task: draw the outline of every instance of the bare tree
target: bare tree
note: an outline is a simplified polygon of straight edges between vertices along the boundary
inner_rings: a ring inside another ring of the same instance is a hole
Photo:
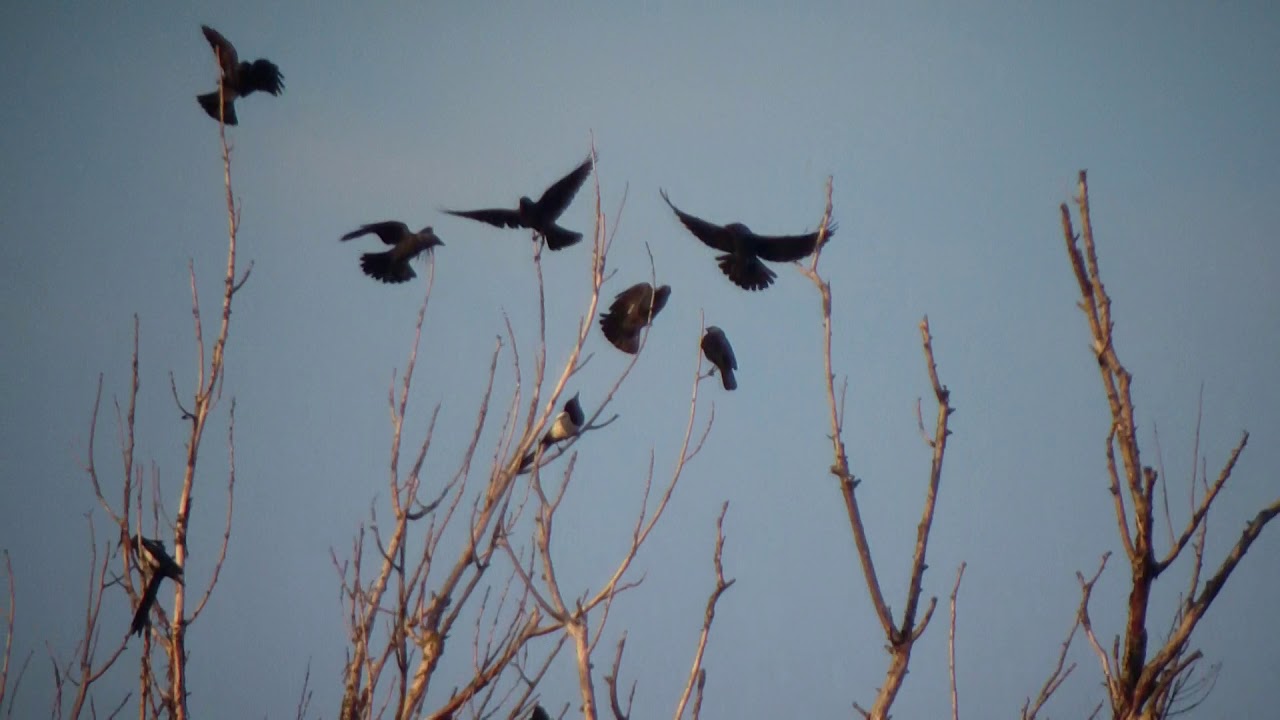
[[[140,592],[157,571],[142,555],[153,546],[166,553],[159,536],[172,534],[173,561],[179,569],[187,565],[191,507],[199,455],[209,416],[221,398],[225,355],[233,299],[247,280],[251,266],[238,276],[236,262],[239,216],[231,181],[231,151],[222,123],[219,128],[228,221],[228,247],[218,330],[208,357],[205,351],[204,324],[198,295],[194,263],[189,264],[195,342],[198,358],[196,385],[189,407],[179,399],[176,377],[170,372],[170,389],[184,421],[189,423],[183,477],[176,514],[170,522],[160,491],[157,468],[151,467],[151,491],[145,502],[147,472],[135,458],[137,402],[140,385],[139,322],[135,314],[130,384],[125,409],[115,402],[122,468],[118,506],[108,500],[96,461],[96,436],[104,379],[100,376],[91,415],[86,470],[94,495],[114,527],[116,540],[100,544],[90,515],[91,563],[84,631],[70,657],[62,663],[53,658],[55,715],[61,716],[64,690],[75,688],[69,716],[77,719],[87,704],[93,716],[97,713],[91,693],[92,686],[123,656],[129,637],[125,624],[114,619],[100,623],[103,598],[110,587],[121,585],[136,609],[143,645],[139,669],[138,717],[187,718],[186,631],[201,615],[217,583],[230,538],[235,480],[234,422],[235,402],[231,402],[228,423],[228,453],[227,502],[221,543],[210,558],[212,566],[206,583],[195,591],[193,609],[187,611],[187,585],[175,582],[172,603],[146,604],[155,597],[158,584],[147,593]],[[108,638],[119,637],[104,660],[97,662],[97,649],[105,631]],[[163,674],[153,666],[152,643],[159,644],[164,661]],[[164,620],[155,633],[145,632],[153,613]],[[109,562],[119,549],[120,574],[109,573]],[[114,707],[113,716],[128,702],[128,694]]]
[[[1176,529],[1165,497],[1163,504],[1157,494],[1164,493],[1165,477],[1142,460],[1138,439],[1136,412],[1131,393],[1133,376],[1121,362],[1113,340],[1111,301],[1101,279],[1090,212],[1086,172],[1080,171],[1077,202],[1081,231],[1077,235],[1067,203],[1060,206],[1062,228],[1071,266],[1081,292],[1080,307],[1085,314],[1111,418],[1105,439],[1105,458],[1118,533],[1131,575],[1124,634],[1117,634],[1108,653],[1093,626],[1089,611],[1093,588],[1111,555],[1105,553],[1096,573],[1089,579],[1078,573],[1082,596],[1075,621],[1055,668],[1035,702],[1024,705],[1023,718],[1033,718],[1074,666],[1063,667],[1066,652],[1077,629],[1082,630],[1100,665],[1113,718],[1120,720],[1167,718],[1194,708],[1211,688],[1216,668],[1200,676],[1194,675],[1203,655],[1191,646],[1192,633],[1263,528],[1280,512],[1280,498],[1260,510],[1245,526],[1238,539],[1212,572],[1205,568],[1205,552],[1209,511],[1230,477],[1250,437],[1245,431],[1211,483],[1204,471],[1190,483],[1190,516]],[[1151,644],[1149,608],[1156,582],[1189,547],[1192,554],[1192,567],[1186,593],[1181,595],[1163,643]],[[1157,509],[1162,505],[1168,540],[1161,543],[1157,527]],[[1193,451],[1199,465],[1199,429]]]
[[[832,182],[829,177],[826,192],[826,205],[820,226],[818,246],[808,267],[800,269],[819,291],[824,332],[823,354],[830,426],[834,460],[829,472],[836,477],[845,507],[868,593],[885,637],[890,658],[884,683],[879,689],[870,709],[865,709],[855,702],[853,707],[865,717],[886,720],[907,673],[914,644],[928,627],[937,603],[937,597],[931,597],[922,619],[917,622],[922,594],[928,542],[938,495],[949,430],[949,417],[954,412],[947,387],[941,384],[935,363],[928,319],[924,318],[919,325],[927,370],[937,404],[935,426],[932,438],[926,433],[922,413],[917,402],[917,414],[921,435],[933,454],[924,505],[918,527],[908,589],[901,618],[897,621],[891,614],[879,581],[856,492],[859,481],[852,472],[843,437],[846,380],[837,396],[832,360],[832,295],[830,283],[819,274],[818,267],[830,224],[832,209]]]
[[[646,339],[579,430],[554,448],[539,440],[556,417],[566,387],[591,361],[583,348],[594,323],[614,235],[601,208],[598,178],[595,182],[596,216],[590,268],[590,292],[565,364],[558,374],[547,375],[546,318],[541,266],[542,245],[534,242],[532,264],[538,283],[539,335],[533,363],[532,394],[526,405],[521,396],[521,355],[510,323],[495,345],[470,440],[452,476],[434,488],[425,486],[420,475],[440,409],[437,405],[407,473],[400,469],[402,436],[422,328],[434,276],[433,264],[401,386],[391,388],[390,524],[381,523],[375,511],[356,535],[349,558],[332,557],[341,579],[349,633],[341,717],[350,719],[380,716],[450,718],[464,712],[476,717],[521,716],[531,710],[540,680],[567,646],[578,676],[582,716],[593,720],[601,714],[594,658],[616,598],[641,584],[630,572],[640,551],[661,519],[689,462],[698,455],[714,421],[713,409],[698,432],[698,390],[701,374],[700,334],[688,345],[693,354],[693,381],[685,434],[666,481],[655,483],[658,459],[651,453],[642,499],[625,551],[596,590],[574,597],[557,569],[554,527],[575,475],[577,439],[613,424],[618,415],[600,421],[643,352]],[[475,472],[476,454],[490,419],[494,385],[503,352],[509,352],[516,389],[502,416],[498,442],[487,470]],[[717,600],[732,582],[723,578],[723,512],[715,552],[716,579],[687,687],[675,711],[680,718],[695,689],[693,717],[697,717],[705,675],[701,663]],[[459,662],[459,628],[470,625],[470,678],[429,702],[428,693],[445,657]],[[630,715],[630,700],[620,698],[618,680],[626,636],[619,641],[607,683],[609,710],[620,720]],[[569,461],[553,481],[544,468],[565,455]],[[445,549],[454,545],[460,548],[451,560]]]

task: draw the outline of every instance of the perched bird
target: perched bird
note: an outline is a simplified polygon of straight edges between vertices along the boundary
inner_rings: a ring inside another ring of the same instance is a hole
[[[555,443],[576,436],[581,430],[585,423],[585,415],[578,400],[580,395],[576,394],[564,404],[562,412],[558,414],[540,441],[540,448],[545,448]],[[537,448],[530,450],[522,460],[519,473],[526,472],[531,466],[536,456]]]
[[[670,285],[663,285],[655,291],[649,283],[641,282],[628,288],[616,296],[608,311],[601,314],[600,326],[605,337],[616,347],[626,353],[634,354],[638,352],[640,344],[640,332],[665,307],[671,291]]]
[[[361,256],[361,265],[365,274],[384,283],[403,283],[417,276],[409,262],[422,253],[430,252],[433,248],[444,244],[429,225],[416,233],[411,232],[405,223],[396,221],[386,221],[362,225],[357,229],[342,236],[340,241],[346,241],[368,234],[375,234],[384,244],[393,246],[390,250],[376,253],[366,253]]]
[[[737,384],[733,371],[737,369],[736,359],[732,348],[724,332],[718,326],[708,326],[701,341],[701,347],[708,360],[719,369],[725,390],[730,391],[737,389]]]
[[[737,223],[720,226],[681,211],[670,200],[664,189],[660,194],[687,229],[706,245],[724,253],[716,258],[721,271],[734,283],[747,290],[761,290],[770,287],[777,275],[761,261],[780,262],[797,261],[813,253],[817,247],[819,232],[802,235],[772,236],[756,235],[745,224]],[[826,230],[826,239],[830,238],[837,227],[832,223]]]
[[[593,159],[589,157],[580,165],[548,188],[536,202],[527,197],[520,197],[517,209],[484,209],[463,211],[443,210],[449,214],[479,221],[498,227],[532,229],[545,238],[550,250],[559,250],[577,243],[582,239],[582,234],[567,230],[557,225],[556,221],[567,208],[591,172]]]
[[[551,720],[550,716],[544,708],[540,704],[535,706],[533,711],[528,720]]]
[[[259,59],[251,63],[239,61],[237,53],[233,45],[217,31],[207,26],[202,25],[203,34],[215,52],[222,72],[221,78],[222,102],[220,107],[218,90],[197,97],[198,102],[208,115],[216,120],[221,119],[227,125],[237,125],[238,121],[234,105],[235,100],[257,91],[266,92],[276,96],[280,95],[284,89],[283,77],[277,65],[265,59]]]
[[[168,578],[180,584],[183,584],[183,570],[168,554],[163,541],[135,535],[130,540],[132,550],[136,556],[147,580],[143,594],[132,620],[130,630],[131,634],[141,635],[144,629],[149,623],[149,612],[156,599],[160,583],[163,579]]]

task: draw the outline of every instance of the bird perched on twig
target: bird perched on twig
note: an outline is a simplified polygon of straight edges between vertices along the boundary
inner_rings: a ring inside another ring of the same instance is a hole
[[[267,92],[274,96],[280,95],[284,89],[283,77],[277,65],[265,59],[261,58],[251,63],[239,61],[236,49],[222,34],[206,25],[202,25],[203,34],[215,52],[222,72],[220,81],[222,103],[219,90],[197,96],[198,102],[210,117],[233,126],[239,124],[233,101],[257,91]]]
[[[629,354],[635,354],[639,351],[641,330],[650,323],[664,307],[668,300],[671,290],[670,286],[662,285],[655,291],[649,283],[641,282],[630,287],[617,295],[606,313],[602,313],[599,324],[604,335],[615,347]]]
[[[130,630],[131,634],[141,635],[143,630],[150,622],[149,613],[156,599],[161,581],[168,578],[179,584],[183,584],[183,569],[168,554],[163,541],[135,535],[130,539],[131,549],[148,579],[140,601],[132,620]]]
[[[718,326],[708,326],[701,341],[701,347],[705,356],[720,372],[723,386],[726,391],[731,391],[737,389],[737,383],[733,371],[737,369],[736,359],[732,348],[724,332]]]
[[[384,244],[393,246],[390,250],[374,253],[366,253],[361,256],[361,265],[365,274],[384,283],[403,283],[416,277],[416,273],[409,263],[422,252],[431,252],[433,248],[444,244],[429,225],[416,233],[410,231],[405,223],[397,221],[387,221],[362,225],[357,229],[342,236],[340,241],[346,241],[368,234],[375,234]]]
[[[576,168],[549,187],[536,202],[526,196],[520,198],[517,209],[443,210],[449,214],[479,221],[498,227],[532,229],[545,238],[548,246],[553,251],[574,245],[582,239],[582,234],[562,228],[556,222],[567,208],[591,172],[593,164],[593,158],[589,157]]]
[[[585,423],[585,415],[578,400],[580,395],[576,394],[568,400],[540,441],[540,447],[545,448],[553,444],[576,436],[582,429]],[[528,472],[535,458],[538,448],[533,448],[523,457],[518,473]]]
[[[737,223],[720,226],[681,211],[670,200],[665,190],[660,190],[661,195],[687,229],[706,245],[724,253],[717,257],[717,263],[724,274],[738,286],[751,291],[765,289],[773,283],[777,274],[761,261],[790,262],[797,261],[813,253],[818,246],[819,232],[801,235],[767,236],[754,234],[745,224]],[[834,234],[836,226],[832,224],[827,227],[824,242]]]

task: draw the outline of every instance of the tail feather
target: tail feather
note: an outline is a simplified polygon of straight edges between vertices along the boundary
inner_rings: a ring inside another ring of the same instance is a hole
[[[392,257],[393,251],[366,253],[361,256],[361,265],[365,274],[384,283],[396,284],[406,282],[416,277],[416,273],[408,261],[398,261]]]
[[[749,291],[762,290],[769,287],[776,277],[775,273],[756,257],[748,255],[725,254],[717,257],[717,262],[721,270],[732,282]]]
[[[721,376],[724,389],[728,391],[735,390],[738,386],[732,369],[728,368],[723,368],[721,372]]]
[[[562,249],[573,245],[579,242],[583,237],[581,233],[570,231],[558,226],[552,225],[544,234],[549,248],[554,251]]]
[[[197,96],[198,102],[207,114],[215,120],[221,119],[225,124],[234,126],[238,124],[234,103],[234,98],[227,96],[221,106],[222,115],[219,114],[219,93],[217,91]]]
[[[137,609],[133,617],[130,628],[130,633],[141,636],[143,629],[149,625],[149,612],[156,599],[160,582],[164,577],[158,573],[153,573],[150,578],[145,588]]]

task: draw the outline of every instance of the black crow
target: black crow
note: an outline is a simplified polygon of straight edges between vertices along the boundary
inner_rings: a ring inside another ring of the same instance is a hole
[[[635,354],[639,350],[641,330],[665,307],[671,291],[670,285],[663,285],[655,291],[649,283],[642,282],[632,286],[617,295],[608,311],[601,314],[600,326],[604,335],[616,347],[626,353]]]
[[[141,635],[144,629],[149,623],[149,612],[156,599],[160,583],[163,579],[168,578],[180,584],[183,584],[183,570],[168,554],[163,541],[143,537],[135,534],[131,539],[131,548],[135,554],[147,580],[143,594],[132,620],[130,630],[131,634]]]
[[[346,241],[368,234],[375,234],[385,244],[393,246],[390,250],[376,253],[366,253],[361,256],[361,266],[366,275],[385,283],[403,283],[417,276],[409,262],[423,252],[430,252],[433,247],[445,245],[429,225],[416,233],[411,232],[405,223],[396,221],[386,221],[363,225],[341,237],[340,241]]]
[[[737,369],[736,359],[732,348],[724,332],[718,326],[708,326],[701,341],[701,347],[708,360],[719,369],[725,390],[730,391],[737,389],[737,383],[733,371]]]
[[[529,720],[551,720],[550,716],[544,708],[540,705],[535,705],[533,712],[530,716]]]
[[[548,188],[536,202],[527,197],[520,197],[517,209],[485,209],[462,211],[444,209],[446,213],[479,221],[498,227],[532,229],[544,237],[550,250],[559,250],[579,242],[583,234],[567,230],[557,225],[556,221],[567,208],[591,172],[592,168],[592,158],[588,157],[584,162]]]
[[[238,121],[234,105],[235,100],[257,91],[262,91],[277,96],[284,91],[283,75],[275,64],[265,59],[259,59],[253,62],[240,62],[234,46],[221,34],[208,26],[202,25],[202,31],[215,53],[222,72],[220,81],[223,101],[220,108],[219,91],[198,95],[197,100],[206,113],[215,120],[221,119],[227,125],[237,125]]]
[[[581,430],[585,423],[585,415],[579,402],[579,395],[576,394],[565,403],[563,411],[558,414],[540,441],[540,446],[544,448],[563,440],[576,436]],[[530,450],[522,460],[519,473],[527,472],[536,457],[537,448]]]
[[[663,189],[661,195],[687,229],[706,245],[724,253],[716,258],[721,271],[734,283],[747,290],[761,290],[770,287],[777,275],[761,261],[793,262],[809,255],[817,248],[818,232],[803,235],[765,236],[755,234],[745,225],[737,222],[722,226],[711,223],[681,211],[672,203]],[[826,240],[834,233],[836,226],[832,224],[827,227]]]

